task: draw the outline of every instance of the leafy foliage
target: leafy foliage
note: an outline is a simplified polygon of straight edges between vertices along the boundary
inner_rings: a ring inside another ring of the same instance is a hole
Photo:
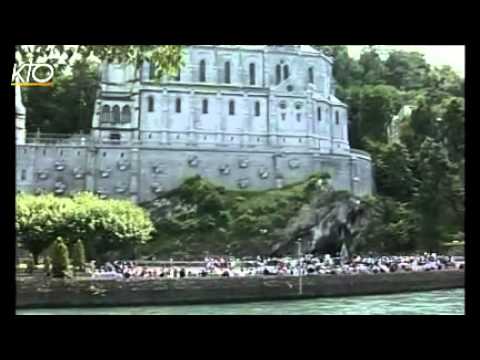
[[[78,240],[75,243],[73,247],[72,256],[72,265],[76,268],[77,268],[81,271],[83,271],[85,267],[86,259],[85,255],[85,251],[82,240]]]
[[[378,195],[369,202],[372,222],[368,232],[364,234],[366,247],[372,249],[406,249],[413,247],[437,250],[443,241],[463,232],[464,210],[464,149],[465,144],[464,81],[449,66],[433,67],[427,63],[423,55],[415,52],[393,51],[383,60],[376,46],[366,47],[358,60],[349,57],[345,46],[314,45],[335,58],[334,73],[341,87],[337,93],[340,99],[346,102],[349,107],[351,146],[370,151],[374,164]],[[415,107],[413,113],[400,124],[400,144],[388,144],[386,130],[392,119],[405,104]],[[418,238],[414,242],[414,233]]]
[[[51,263],[51,258],[50,256],[46,256],[44,259],[43,265],[44,267],[44,272],[47,274],[49,274],[51,269],[52,264]]]
[[[182,63],[182,46],[172,45],[79,45],[75,46],[55,45],[16,45],[16,60],[19,64],[27,62],[45,62],[54,66],[55,70],[55,82],[54,87],[32,88],[26,90],[25,104],[27,111],[27,131],[39,131],[59,133],[75,133],[81,131],[89,131],[94,108],[94,102],[99,84],[98,67],[99,62],[115,62],[132,64],[138,68],[145,62],[151,63],[155,68],[155,75],[158,80],[162,74],[176,75]]]
[[[381,254],[390,253],[407,253],[421,248],[421,244],[418,243],[419,223],[418,213],[407,203],[399,202],[387,197],[380,197],[372,197],[364,201],[364,206],[369,210],[369,223],[362,235],[358,246],[357,251],[374,251]]]
[[[157,230],[155,239],[143,249],[145,254],[173,255],[177,254],[197,256],[205,252],[223,254],[250,255],[263,252],[275,241],[274,233],[276,229],[285,227],[289,219],[297,213],[301,207],[311,199],[314,193],[326,189],[330,176],[326,174],[317,174],[310,177],[307,181],[291,185],[283,189],[258,192],[236,191],[227,191],[199,177],[187,179],[180,187],[164,195],[155,201],[144,205],[148,210]]]
[[[396,201],[405,202],[411,201],[418,190],[419,182],[414,173],[414,159],[410,154],[407,147],[401,143],[386,144],[369,142],[369,151],[372,155],[375,166],[376,180],[377,191],[382,195],[390,197]]]
[[[385,62],[385,79],[388,84],[402,90],[417,90],[421,89],[425,86],[430,72],[430,66],[426,61],[423,54],[417,52],[397,51],[393,51]]]
[[[59,278],[65,277],[68,271],[70,263],[69,260],[69,256],[68,249],[61,237],[58,237],[54,243],[52,249],[51,253],[52,267],[52,276]]]
[[[68,245],[72,246],[74,239],[80,239],[86,246],[90,257],[96,259],[107,257],[109,252],[118,251],[125,253],[131,253],[135,246],[141,246],[151,239],[154,228],[145,210],[126,200],[102,200],[90,193],[82,193],[69,198],[62,198],[51,195],[33,196],[35,195],[21,194],[17,195],[16,214],[16,225],[17,235],[25,248],[31,252],[37,261],[40,253],[53,243],[58,236],[64,237]]]
[[[87,133],[90,131],[98,85],[97,73],[93,66],[84,61],[75,63],[72,67],[72,73],[68,75],[60,75],[55,78],[55,86],[51,87],[30,88],[24,89],[25,97],[25,104],[27,111],[27,131],[32,132],[39,130],[43,132],[71,134],[80,131]]]

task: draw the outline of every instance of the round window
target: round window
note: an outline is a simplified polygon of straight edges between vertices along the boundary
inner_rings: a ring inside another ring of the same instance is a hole
[[[295,89],[294,88],[292,85],[288,85],[287,87],[287,91],[290,92],[291,92]]]

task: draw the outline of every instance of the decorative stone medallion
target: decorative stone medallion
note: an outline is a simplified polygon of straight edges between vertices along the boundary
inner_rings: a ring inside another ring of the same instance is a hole
[[[44,171],[39,171],[38,173],[38,177],[40,180],[44,180],[48,179],[49,175],[48,171],[46,170],[42,170]]]
[[[162,165],[156,164],[152,166],[152,172],[155,174],[165,174],[165,172],[161,166]]]
[[[226,175],[225,176],[230,174],[231,173],[231,169],[230,169],[229,165],[224,165],[220,167],[219,170],[222,175]]]
[[[163,192],[164,191],[163,188],[160,183],[156,182],[151,184],[151,191],[155,194],[159,194]]]
[[[67,187],[67,185],[62,181],[56,181],[54,187],[54,192],[57,194],[64,194]]]
[[[73,175],[75,179],[80,179],[84,178],[84,173],[81,168],[74,168],[73,171]]]
[[[270,175],[268,169],[264,167],[261,167],[258,172],[259,177],[262,179],[268,179],[269,175]]]
[[[115,186],[115,192],[119,194],[122,194],[126,192],[128,187],[128,186],[122,183]]]
[[[106,169],[100,171],[101,178],[109,178],[110,176],[110,174],[112,170],[110,168],[106,168]]]
[[[238,180],[238,187],[241,189],[245,189],[249,187],[250,186],[250,182],[249,179],[245,178]]]
[[[129,160],[121,160],[117,162],[117,166],[120,171],[125,171],[129,169],[130,165],[131,164],[127,161]]]
[[[96,192],[96,194],[100,197],[98,198],[105,199],[106,199],[108,195],[107,191],[103,189],[98,189]]]
[[[197,156],[190,156],[188,159],[188,163],[190,167],[194,168],[198,167],[199,163],[199,160]]]
[[[300,168],[300,161],[297,159],[293,159],[289,161],[289,167],[292,169],[296,169]]]
[[[249,164],[249,160],[245,159],[241,159],[239,162],[239,168],[248,168]]]
[[[65,169],[65,165],[63,161],[56,161],[55,164],[55,170],[58,171],[63,171]]]

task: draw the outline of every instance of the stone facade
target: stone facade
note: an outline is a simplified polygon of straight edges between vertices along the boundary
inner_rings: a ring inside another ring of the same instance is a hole
[[[37,139],[17,140],[17,190],[34,192],[49,191],[65,194],[86,189],[110,197],[130,197],[134,201],[148,201],[163,191],[176,188],[185,178],[199,174],[229,189],[262,190],[281,187],[290,183],[303,180],[314,172],[330,172],[334,188],[353,191],[357,195],[371,194],[372,188],[371,160],[368,154],[350,149],[348,138],[348,122],[347,107],[334,96],[335,84],[332,75],[333,60],[309,46],[283,45],[274,46],[232,45],[198,45],[185,48],[183,65],[178,76],[162,76],[161,80],[153,80],[153,70],[147,62],[138,70],[125,64],[103,64],[101,71],[101,88],[96,102],[91,134],[87,137],[73,137],[59,141]]]

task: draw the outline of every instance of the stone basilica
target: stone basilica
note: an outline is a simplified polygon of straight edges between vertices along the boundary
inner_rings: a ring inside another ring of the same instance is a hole
[[[161,80],[154,80],[155,69],[146,63],[139,69],[123,64],[104,64],[101,69],[101,86],[95,106],[91,134],[77,135],[64,139],[25,136],[25,112],[20,97],[16,97],[17,127],[17,190],[32,192],[52,192],[64,194],[85,190],[94,192],[104,197],[128,197],[137,202],[149,201],[165,191],[176,187],[189,177],[199,175],[227,189],[263,190],[282,187],[288,184],[306,179],[311,173],[328,172],[332,177],[332,185],[339,190],[348,190],[358,195],[371,194],[373,185],[371,159],[367,153],[350,148],[348,138],[348,115],[346,105],[335,97],[335,82],[332,76],[333,59],[310,46],[296,45],[195,45],[184,48],[183,65],[177,76],[162,76]]]

